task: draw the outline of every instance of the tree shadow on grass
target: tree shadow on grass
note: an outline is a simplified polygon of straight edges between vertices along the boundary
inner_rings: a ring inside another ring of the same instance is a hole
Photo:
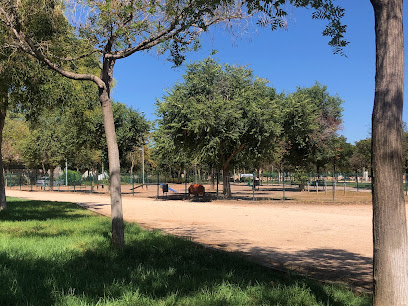
[[[73,232],[69,240],[74,244],[65,243],[65,237],[47,237],[50,248],[41,249],[19,244],[20,236],[5,246],[0,243],[0,305],[51,305],[67,303],[67,298],[72,298],[71,303],[76,304],[84,303],[93,304],[103,301],[118,304],[126,297],[137,295],[142,298],[129,304],[158,304],[162,302],[170,304],[196,304],[195,296],[207,294],[207,304],[201,300],[201,304],[224,305],[244,304],[241,300],[234,300],[234,294],[241,295],[241,291],[250,296],[248,304],[281,305],[306,304],[343,305],[330,290],[320,283],[289,273],[285,273],[270,269],[247,260],[240,255],[207,248],[186,239],[182,239],[156,231],[144,231],[134,224],[126,224],[127,245],[121,250],[114,250],[110,244],[110,234],[107,227],[108,218],[94,217],[102,221],[80,231]],[[44,226],[53,218],[67,218],[67,223],[72,221],[66,214],[80,215],[75,205],[64,203],[41,202],[42,206],[33,201],[27,201],[16,204],[26,207],[21,211],[16,207],[12,207],[6,215],[8,220],[24,221],[29,220],[40,220]],[[44,236],[34,232],[28,238],[43,242]],[[42,219],[33,210],[39,209],[48,216]],[[226,288],[230,289],[228,298],[219,293]],[[304,295],[312,296],[313,303],[306,303]],[[367,305],[371,302],[368,296],[360,305]],[[91,241],[87,240],[91,233],[98,238]],[[89,236],[84,236],[83,232],[88,232]],[[268,250],[256,250],[260,253]]]
[[[148,234],[138,233],[139,238],[132,241],[121,251],[114,251],[107,242],[81,253],[74,253],[66,259],[55,258],[48,260],[39,258],[11,257],[3,252],[0,253],[0,260],[2,268],[0,275],[0,285],[4,289],[0,295],[0,299],[6,304],[52,305],[58,303],[62,295],[74,295],[89,303],[97,303],[103,297],[119,299],[125,295],[135,292],[156,302],[167,299],[175,295],[180,299],[204,292],[217,292],[221,286],[227,283],[244,290],[253,285],[260,286],[262,299],[258,304],[291,304],[291,298],[284,294],[279,297],[267,293],[275,287],[302,287],[313,296],[317,302],[332,305],[344,305],[334,299],[320,283],[289,274],[271,270],[246,260],[240,256],[206,248],[188,241],[159,233]]]
[[[75,219],[88,217],[89,213],[80,214],[77,205],[73,203],[65,202],[39,201],[23,200],[25,201],[8,201],[7,206],[7,210],[3,211],[0,211],[0,221],[25,221],[32,220],[43,221],[51,219]]]
[[[296,271],[301,274],[309,276],[320,280],[348,284],[355,288],[359,288],[370,291],[372,290],[372,258],[344,250],[340,249],[331,249],[317,248],[293,252],[284,252],[269,248],[257,248],[252,248],[244,254],[260,262],[266,263],[273,267],[286,270]]]
[[[222,241],[218,239],[203,240],[209,242],[209,246],[231,251],[267,266],[283,270],[296,272],[303,275],[307,275],[320,280],[325,281],[347,284],[354,288],[371,291],[372,289],[372,258],[348,251],[343,249],[325,248],[314,248],[292,252],[286,251],[284,245],[282,248],[272,247],[254,247],[252,242],[248,242],[244,237],[238,240],[228,241]],[[180,225],[166,228],[166,232],[175,235],[185,237],[198,241],[203,241],[202,237],[224,237],[228,236],[228,231],[216,229],[209,226]],[[232,231],[231,235],[235,235]]]

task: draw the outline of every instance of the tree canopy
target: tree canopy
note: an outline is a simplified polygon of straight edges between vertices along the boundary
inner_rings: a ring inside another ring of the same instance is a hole
[[[162,137],[167,137],[173,141],[174,145],[184,151],[189,159],[203,162],[212,167],[223,171],[224,177],[228,177],[230,166],[237,162],[239,155],[249,155],[255,158],[269,152],[273,146],[280,133],[280,126],[278,122],[278,110],[275,90],[267,86],[267,82],[260,78],[255,79],[251,70],[244,67],[222,65],[213,59],[209,58],[205,60],[188,65],[183,83],[176,84],[161,101],[157,101],[157,113],[159,117],[159,127],[156,133]],[[224,182],[224,192],[229,195],[228,182]]]
[[[344,102],[337,96],[332,96],[327,92],[327,87],[317,83],[309,88],[299,88],[293,93],[286,96],[285,103],[282,105],[284,150],[284,161],[290,165],[300,167],[306,170],[310,170],[311,165],[317,167],[317,171],[325,165],[335,154],[333,150],[336,145],[334,139],[342,123],[342,109],[341,104]]]

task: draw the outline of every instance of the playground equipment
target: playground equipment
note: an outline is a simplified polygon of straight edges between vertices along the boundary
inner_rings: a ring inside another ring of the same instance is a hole
[[[179,193],[178,191],[168,186],[170,185],[161,183],[160,185],[163,191],[163,193],[166,192],[170,191],[169,190],[175,193]]]
[[[193,184],[189,186],[188,191],[190,195],[199,196],[201,196],[200,197],[205,195],[205,187],[203,185],[199,184]]]

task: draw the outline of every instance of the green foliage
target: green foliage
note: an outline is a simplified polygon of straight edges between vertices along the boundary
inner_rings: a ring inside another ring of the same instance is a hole
[[[265,12],[268,18],[261,18],[259,24],[263,26],[270,26],[273,31],[279,28],[286,28],[287,24],[285,18],[288,14],[288,8],[287,4],[299,8],[313,9],[312,17],[313,19],[326,20],[328,23],[322,33],[322,35],[330,38],[329,44],[333,49],[333,53],[344,55],[344,48],[349,42],[345,40],[344,36],[347,26],[341,23],[344,16],[344,9],[337,5],[333,4],[334,0],[268,0],[264,1],[256,0],[247,0],[246,2],[249,12],[258,11]]]
[[[65,103],[60,104],[60,107],[52,107],[45,109],[36,109],[34,118],[30,116],[30,134],[23,140],[22,151],[22,158],[27,166],[33,169],[40,168],[47,170],[55,167],[59,165],[65,164],[65,160],[69,160],[70,166],[82,169],[87,169],[95,167],[100,161],[96,146],[98,143],[95,138],[95,126],[94,121],[98,99],[97,92],[91,87],[89,83],[75,83],[69,80],[61,79],[65,81],[70,91],[64,98]],[[51,97],[54,92],[53,88],[54,82],[49,85],[49,93]]]
[[[55,117],[52,117],[48,120],[43,122],[33,130],[31,132],[24,140],[22,148],[22,156],[25,163],[30,169],[36,169],[40,168],[44,170],[44,172],[49,169],[57,167],[61,161],[61,154],[63,150],[62,144],[56,134],[62,132],[56,129],[60,128]]]
[[[336,169],[336,172],[340,172],[344,173],[351,170],[350,160],[353,154],[353,146],[349,143],[347,143],[345,136],[338,136],[333,138],[332,145],[333,150],[331,154],[328,155],[328,159],[333,161],[333,165]]]
[[[3,135],[1,151],[2,153],[3,162],[7,168],[11,168],[20,166],[23,162],[22,157],[22,146],[25,140],[29,135],[29,130],[28,123],[26,122],[21,114],[9,113],[5,121],[5,125],[3,131]]]
[[[294,173],[293,172],[293,177],[296,183],[305,184],[309,181],[310,178],[308,174],[306,174],[302,168],[298,167],[296,167]]]
[[[83,209],[72,203],[65,203],[30,201],[19,201],[15,199],[9,199],[9,210],[0,212],[0,287],[0,299],[4,305],[185,305],[349,305],[362,306],[371,304],[371,297],[364,294],[357,296],[347,289],[333,285],[324,285],[315,281],[269,269],[232,254],[206,248],[186,240],[163,234],[158,231],[145,231],[134,224],[126,224],[125,230],[128,243],[121,251],[111,247],[109,226],[110,220]]]
[[[112,105],[115,128],[120,157],[121,166],[127,168],[131,168],[131,161],[127,157],[129,153],[135,150],[135,147],[142,147],[147,141],[147,135],[150,129],[150,123],[145,119],[144,115],[123,104],[115,101]],[[102,114],[99,109],[94,119],[96,138],[98,144],[98,148],[102,151],[103,159],[106,163],[108,160],[108,155]]]
[[[45,171],[52,167],[65,164],[65,160],[68,160],[69,167],[82,171],[99,169],[103,159],[107,163],[107,150],[104,138],[103,120],[96,93],[90,83],[74,83],[73,90],[67,98],[67,104],[60,107],[36,112],[36,118],[32,118],[29,127],[19,114],[16,119],[8,120],[5,129],[5,141],[3,146],[7,158],[22,162],[31,169],[41,168]],[[117,135],[120,151],[124,166],[128,166],[129,160],[125,157],[143,142],[150,126],[143,116],[122,104],[114,103],[113,105]]]
[[[202,32],[207,30],[210,25],[223,22],[229,23],[233,20],[249,17],[236,1],[221,1],[217,0],[207,1],[166,1],[162,2],[150,1],[120,1],[116,0],[106,1],[97,1],[79,0],[72,3],[73,7],[68,10],[70,19],[77,21],[79,34],[93,45],[95,49],[107,51],[111,51],[115,54],[126,51],[123,57],[128,56],[135,52],[155,48],[159,54],[167,54],[169,59],[177,66],[184,62],[186,51],[195,50],[199,47],[198,38]],[[78,7],[87,12],[86,18],[78,13]]]
[[[283,117],[284,145],[285,151],[284,156],[284,160],[292,166],[299,166],[306,169],[313,165],[319,167],[323,167],[328,161],[333,159],[336,154],[336,142],[337,132],[341,125],[342,109],[341,105],[343,101],[337,96],[330,96],[327,91],[327,87],[317,83],[310,88],[298,88],[296,92],[288,95],[286,98],[286,102],[282,107]]]
[[[356,142],[354,146],[354,148],[350,163],[353,171],[362,171],[364,167],[367,171],[371,166],[371,138],[367,138]]]
[[[176,84],[161,101],[157,101],[157,113],[160,118],[156,137],[166,137],[170,140],[162,140],[158,149],[164,148],[162,155],[173,147],[184,152],[188,159],[205,163],[210,166],[221,169],[237,162],[240,152],[243,156],[250,154],[255,158],[261,156],[271,148],[281,130],[277,120],[278,112],[275,90],[267,86],[267,82],[262,79],[254,79],[252,71],[246,68],[220,64],[213,59],[209,58],[203,61],[194,63],[188,66],[183,83]],[[165,144],[171,146],[166,149]]]
[[[69,187],[70,186],[76,185],[80,185],[82,180],[82,175],[80,172],[67,169],[69,170],[67,171],[63,171],[59,178],[59,180],[65,184],[65,179],[67,178]]]
[[[187,153],[179,148],[177,148],[172,137],[170,133],[165,131],[161,127],[152,133],[153,141],[152,154],[152,158],[156,163],[158,168],[162,170],[166,170],[176,169],[180,170],[187,169],[192,165],[192,160],[188,157]]]

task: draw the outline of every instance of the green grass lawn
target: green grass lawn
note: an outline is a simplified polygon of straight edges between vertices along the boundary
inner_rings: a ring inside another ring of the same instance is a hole
[[[205,248],[190,241],[163,234],[158,231],[146,231],[134,224],[126,224],[126,232],[127,245],[123,250],[117,251],[110,246],[110,218],[98,216],[71,203],[60,203],[9,199],[9,209],[0,213],[0,305],[203,305],[371,305],[371,296],[363,295],[357,296],[347,289],[337,286],[323,284],[293,275],[274,271],[248,261],[236,255]]]

